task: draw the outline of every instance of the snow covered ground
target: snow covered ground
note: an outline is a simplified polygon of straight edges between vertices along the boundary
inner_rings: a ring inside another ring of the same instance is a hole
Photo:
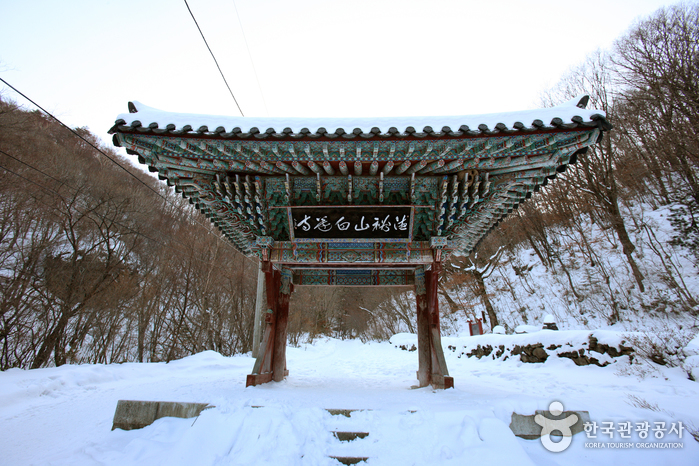
[[[245,389],[245,377],[254,364],[250,356],[225,357],[210,351],[169,363],[67,366],[34,370],[13,369],[0,374],[0,463],[4,465],[52,464],[166,465],[248,464],[301,465],[339,464],[328,456],[369,456],[368,464],[383,465],[530,465],[699,465],[699,443],[685,430],[681,438],[668,432],[672,423],[699,426],[699,383],[688,380],[682,369],[659,367],[655,375],[639,379],[619,372],[620,361],[605,367],[577,367],[570,359],[551,357],[543,364],[524,364],[515,359],[499,360],[458,357],[459,352],[445,351],[448,365],[457,387],[451,390],[410,389],[416,382],[417,352],[404,351],[387,342],[362,344],[358,341],[325,340],[297,348],[288,348],[289,377],[285,381]],[[617,431],[612,439],[598,431],[596,439],[587,439],[585,432],[574,436],[570,448],[558,454],[545,450],[540,440],[525,440],[515,437],[508,427],[512,413],[528,414],[547,409],[553,400],[562,402],[566,410],[587,410],[595,423],[611,422],[616,427],[622,422],[666,422],[664,439],[655,439],[652,429],[645,441],[632,429],[630,439],[621,439]],[[216,405],[195,419],[164,418],[139,431],[110,430],[118,399],[206,402]],[[369,437],[344,444],[331,435],[331,430],[369,431]],[[635,447],[638,442],[680,443],[681,449],[651,449]],[[366,409],[352,414],[351,418],[330,415],[324,408]],[[585,448],[588,442],[612,444],[633,443],[633,448]],[[444,346],[463,344],[468,338],[445,338]],[[643,402],[655,409],[642,409]]]

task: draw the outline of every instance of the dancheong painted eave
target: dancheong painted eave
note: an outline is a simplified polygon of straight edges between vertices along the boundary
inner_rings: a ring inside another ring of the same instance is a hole
[[[399,283],[405,276],[384,269],[429,266],[437,253],[443,260],[451,254],[468,254],[507,215],[596,144],[611,125],[601,111],[584,109],[589,99],[583,95],[560,106],[544,109],[474,116],[337,119],[221,117],[162,112],[135,103],[128,106],[133,113],[121,115],[111,130],[115,146],[123,147],[186,198],[224,234],[239,251],[285,266],[321,266],[325,274],[300,273],[294,278],[304,282]],[[391,234],[342,234],[339,229],[352,217],[356,231],[364,231],[364,218],[390,220],[393,226],[372,223],[372,230],[389,228]],[[337,229],[321,235],[316,224],[311,233],[300,233],[306,217],[332,220]],[[339,267],[359,267],[373,272],[327,275]]]
[[[119,115],[109,133],[129,133],[231,139],[311,139],[326,138],[330,139],[413,138],[440,138],[499,135],[551,130],[566,130],[598,127],[602,130],[612,129],[603,111],[585,108],[588,101],[588,96],[580,96],[556,107],[532,110],[464,116],[380,117],[372,118],[324,118],[238,117],[165,112],[136,102],[129,102],[129,113]]]

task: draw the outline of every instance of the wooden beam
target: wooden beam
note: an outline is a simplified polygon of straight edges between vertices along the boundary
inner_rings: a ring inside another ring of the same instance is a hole
[[[409,160],[405,160],[400,166],[396,168],[396,175],[400,175],[407,170],[410,166],[412,162]]]
[[[382,170],[382,172],[384,175],[388,175],[390,173],[394,166],[394,162],[391,160],[389,160],[384,166]],[[395,149],[395,146],[393,146],[392,149]]]
[[[307,163],[308,167],[314,172],[317,174],[319,174],[323,173],[323,169],[317,164],[313,161],[312,160],[308,160]]]
[[[362,163],[359,159],[354,162],[354,175],[357,176],[361,176],[362,174]],[[360,148],[357,149],[358,157],[361,152]]]
[[[423,174],[428,173],[443,167],[445,165],[445,161],[444,159],[440,159],[429,164],[423,168],[418,171],[418,174]]]
[[[327,160],[323,162],[323,168],[327,174],[332,176],[333,174],[334,176],[335,172],[332,166],[329,161],[327,161]]]
[[[312,172],[305,167],[299,162],[297,161],[292,161],[292,166],[296,171],[302,175],[308,175]]]
[[[296,175],[297,171],[290,167],[284,162],[280,161],[275,162],[275,166],[284,172],[288,174]]]
[[[427,166],[428,162],[427,160],[421,160],[421,161],[407,169],[406,173],[408,174],[412,174],[417,172]]]

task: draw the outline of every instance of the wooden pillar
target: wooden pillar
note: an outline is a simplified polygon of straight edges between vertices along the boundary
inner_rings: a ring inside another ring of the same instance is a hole
[[[424,271],[420,268],[416,273],[415,278],[417,317],[418,358],[419,364],[417,374],[418,382],[420,387],[424,387],[430,384],[432,371],[431,362],[429,322],[429,317],[426,292]]]
[[[261,268],[264,273],[267,302],[267,310],[265,314],[265,327],[258,353],[252,373],[247,376],[246,386],[253,386],[272,381],[281,381],[288,372],[286,368],[286,341],[290,291],[291,293],[290,271],[285,271],[285,276],[274,270],[270,262],[264,261]]]
[[[453,388],[453,378],[449,376],[441,342],[439,311],[437,288],[441,266],[440,262],[434,261],[430,271],[424,272],[424,283],[422,277],[422,271],[416,271],[417,314],[419,367],[417,375],[420,387],[430,385],[438,389]]]
[[[288,269],[284,269],[281,274],[277,272],[280,286],[277,295],[277,305],[275,322],[273,368],[273,380],[278,382],[283,380],[284,376],[288,374],[286,370],[286,354],[287,330],[290,296],[292,289],[291,278],[291,274]]]
[[[259,261],[258,275],[254,324],[253,331],[252,354],[253,358],[257,358],[259,354],[259,348],[264,328],[263,314],[267,311],[267,303],[265,291],[265,274],[262,269],[263,265],[263,261]]]

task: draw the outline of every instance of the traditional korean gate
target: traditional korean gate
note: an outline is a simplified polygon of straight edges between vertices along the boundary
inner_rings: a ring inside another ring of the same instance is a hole
[[[505,216],[599,140],[611,126],[599,111],[585,109],[588,97],[581,97],[558,107],[533,111],[477,116],[344,120],[221,117],[167,113],[129,102],[129,114],[120,115],[112,130],[115,145],[124,147],[191,202],[214,223],[241,253],[259,258],[267,289],[264,336],[248,385],[281,380],[287,374],[285,353],[289,298],[295,286],[313,285],[358,286],[414,286],[417,298],[419,365],[417,375],[420,386],[452,387],[441,344],[437,286],[443,262],[452,254],[468,254]]]

